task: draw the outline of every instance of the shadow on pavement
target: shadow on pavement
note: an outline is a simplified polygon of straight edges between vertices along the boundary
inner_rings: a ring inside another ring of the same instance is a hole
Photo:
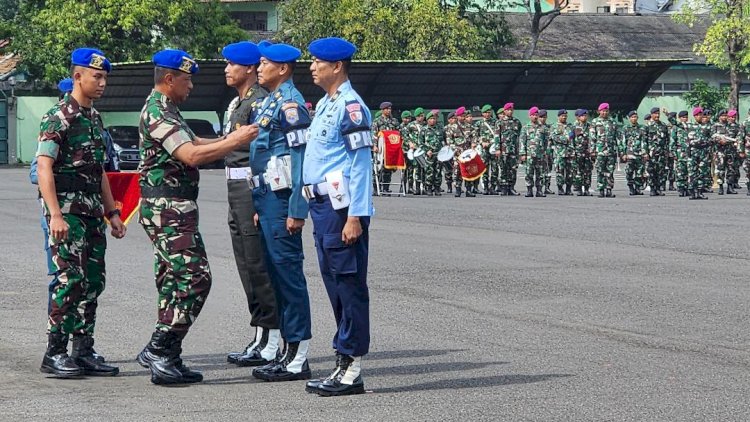
[[[536,383],[553,379],[574,376],[571,374],[551,374],[529,375],[520,375],[502,375],[472,378],[443,380],[410,385],[376,389],[373,390],[374,393],[395,393],[415,391],[448,390],[498,386],[518,384]]]

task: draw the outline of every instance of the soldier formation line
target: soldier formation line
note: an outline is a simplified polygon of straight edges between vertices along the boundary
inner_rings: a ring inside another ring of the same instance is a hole
[[[750,118],[739,124],[737,110],[719,110],[714,121],[711,111],[698,107],[688,111],[667,113],[667,122],[662,122],[662,110],[656,107],[640,121],[637,111],[628,112],[626,123],[620,125],[611,117],[608,103],[599,104],[596,118],[590,119],[589,110],[575,109],[573,122],[569,122],[567,109],[557,110],[557,122],[548,123],[546,110],[533,107],[529,110],[529,123],[524,126],[514,115],[514,103],[507,103],[495,112],[491,104],[481,107],[481,117],[475,118],[469,109],[462,107],[448,114],[446,126],[439,125],[440,110],[426,111],[422,108],[402,112],[400,123],[392,114],[392,103],[386,101],[380,105],[380,115],[373,121],[373,134],[376,138],[385,131],[399,131],[405,167],[399,191],[415,195],[440,196],[444,179],[449,194],[472,197],[481,191],[485,195],[520,195],[515,190],[518,165],[525,165],[525,197],[544,197],[555,192],[550,189],[554,173],[557,195],[591,196],[592,178],[595,174],[595,194],[600,197],[613,197],[614,175],[618,162],[624,164],[629,196],[642,195],[648,190],[650,196],[663,196],[666,191],[679,191],[679,196],[691,199],[708,199],[704,194],[713,191],[714,180],[718,185],[718,195],[735,194],[740,187],[740,168],[744,166],[746,174],[750,173],[750,160],[745,160],[747,150],[750,146]],[[384,163],[383,144],[374,148],[374,160],[382,194],[392,194],[392,167]],[[750,175],[744,183],[750,196]]]

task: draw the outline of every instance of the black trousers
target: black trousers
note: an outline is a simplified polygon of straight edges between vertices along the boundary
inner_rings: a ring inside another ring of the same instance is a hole
[[[234,254],[239,274],[246,296],[249,310],[252,317],[251,325],[271,329],[279,328],[278,308],[275,295],[265,261],[259,233],[253,222],[255,211],[251,192],[245,180],[227,180],[229,210],[228,221]]]

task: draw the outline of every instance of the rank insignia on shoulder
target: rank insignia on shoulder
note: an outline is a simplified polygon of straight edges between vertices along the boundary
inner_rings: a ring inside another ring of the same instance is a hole
[[[263,117],[262,117],[259,123],[260,126],[263,127],[267,127],[270,122],[270,118],[265,116]]]

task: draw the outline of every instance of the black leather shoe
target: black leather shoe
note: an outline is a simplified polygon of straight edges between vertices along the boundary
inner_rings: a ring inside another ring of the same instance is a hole
[[[238,360],[242,357],[250,353],[253,349],[256,344],[255,340],[251,341],[247,347],[241,352],[230,352],[227,356],[227,363],[238,364]]]
[[[181,363],[181,359],[175,353],[174,344],[179,341],[176,335],[170,332],[156,331],[152,334],[151,340],[139,354],[136,359],[139,364],[144,367],[150,369],[151,373],[151,383],[162,385],[173,384],[181,384],[186,382],[183,377],[178,367]]]
[[[95,376],[116,376],[119,372],[119,368],[114,366],[107,365],[99,361],[94,355],[93,351],[94,337],[86,335],[75,335],[73,338],[73,343],[71,355],[75,362],[83,371],[84,375]]]
[[[476,195],[472,190],[468,189],[467,190],[465,193],[465,197],[475,197]]]
[[[527,187],[527,191],[525,195],[523,196],[527,198],[534,197],[533,190],[533,188],[531,187]]]
[[[311,378],[312,374],[306,357],[306,345],[303,353],[300,349],[300,342],[288,343],[287,351],[284,358],[277,364],[265,370],[261,371],[253,370],[252,375],[256,378],[272,382],[277,382],[301,380],[307,380]],[[294,361],[298,354],[298,352],[302,352],[304,360],[301,366],[300,372],[292,372],[288,370],[288,366]]]
[[[345,377],[350,369],[350,365],[354,364],[354,358],[344,355],[341,360],[341,362],[336,370],[320,384],[314,392],[322,396],[340,396],[357,394],[361,394],[365,393],[364,384],[361,376],[358,372],[351,384],[345,384],[341,382]]]
[[[649,196],[657,196],[658,194],[656,190],[652,188],[650,191]]]
[[[724,189],[723,185],[719,185],[718,194],[719,195],[724,195]]]
[[[454,195],[456,197],[460,197],[462,192],[462,189],[459,187],[457,187]]]
[[[84,374],[83,369],[76,364],[74,359],[67,354],[68,335],[60,333],[48,333],[48,345],[40,369],[41,372],[51,374],[59,378],[69,378],[78,377]]]
[[[178,370],[182,375],[184,383],[195,383],[203,381],[203,376],[201,372],[192,370],[188,366],[184,365],[182,360],[180,356],[182,352],[182,340],[175,343],[173,353],[177,355],[177,359],[175,365]]]
[[[315,393],[319,385],[323,383],[327,378],[317,378],[319,379],[309,380],[306,384],[306,392],[311,393]],[[333,371],[334,375],[341,365],[342,361],[344,355],[340,354],[341,353],[336,352],[336,365]]]
[[[604,189],[600,189],[602,190],[599,190],[598,198],[599,196],[599,198],[603,198],[605,197],[605,193]]]
[[[617,196],[616,195],[612,193],[612,189],[606,189],[605,197],[613,198]]]
[[[520,195],[515,189],[511,187],[508,191],[508,194],[512,196],[518,196]]]

